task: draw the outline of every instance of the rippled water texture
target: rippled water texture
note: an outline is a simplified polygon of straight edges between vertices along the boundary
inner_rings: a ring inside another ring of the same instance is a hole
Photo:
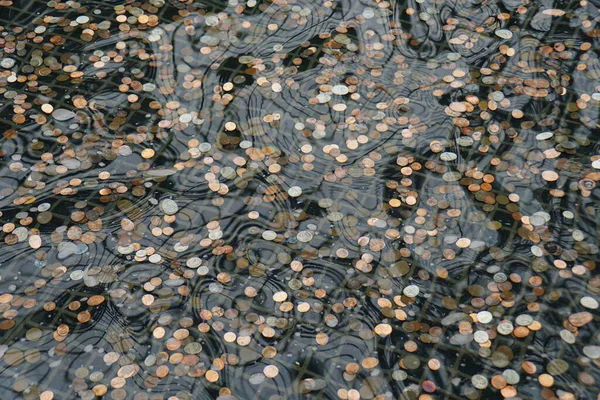
[[[0,399],[268,400],[289,399],[534,399],[599,399],[600,362],[598,249],[600,64],[599,60],[600,14],[598,1],[330,0],[66,1],[0,0],[0,240]]]

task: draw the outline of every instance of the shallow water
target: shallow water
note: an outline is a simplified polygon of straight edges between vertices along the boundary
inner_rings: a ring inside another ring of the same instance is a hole
[[[599,397],[600,359],[598,307],[600,280],[596,271],[600,168],[599,138],[600,70],[598,55],[600,3],[593,1],[459,1],[276,0],[97,2],[0,0],[0,206],[3,244],[0,253],[0,399],[353,399],[594,399]]]

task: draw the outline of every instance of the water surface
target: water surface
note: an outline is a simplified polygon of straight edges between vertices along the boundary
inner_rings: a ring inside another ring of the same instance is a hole
[[[596,270],[600,167],[599,3],[595,1],[411,1],[323,0],[75,1],[0,0],[0,214],[3,244],[0,253],[0,399],[270,400],[287,399],[596,399],[600,391],[599,278]]]

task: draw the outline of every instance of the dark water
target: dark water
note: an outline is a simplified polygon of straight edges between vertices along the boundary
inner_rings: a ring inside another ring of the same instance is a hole
[[[0,206],[3,244],[0,250],[0,399],[269,399],[598,399],[600,358],[598,305],[600,282],[597,271],[600,162],[599,2],[593,1],[456,1],[276,0],[100,2],[0,0]]]

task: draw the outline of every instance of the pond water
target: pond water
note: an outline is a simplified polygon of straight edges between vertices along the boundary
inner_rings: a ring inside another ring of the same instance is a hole
[[[600,3],[595,0],[566,1],[534,0],[218,0],[80,1],[0,0],[0,375],[1,399],[268,400],[292,399],[407,400],[454,399],[600,399],[599,275],[597,271],[600,162]]]

